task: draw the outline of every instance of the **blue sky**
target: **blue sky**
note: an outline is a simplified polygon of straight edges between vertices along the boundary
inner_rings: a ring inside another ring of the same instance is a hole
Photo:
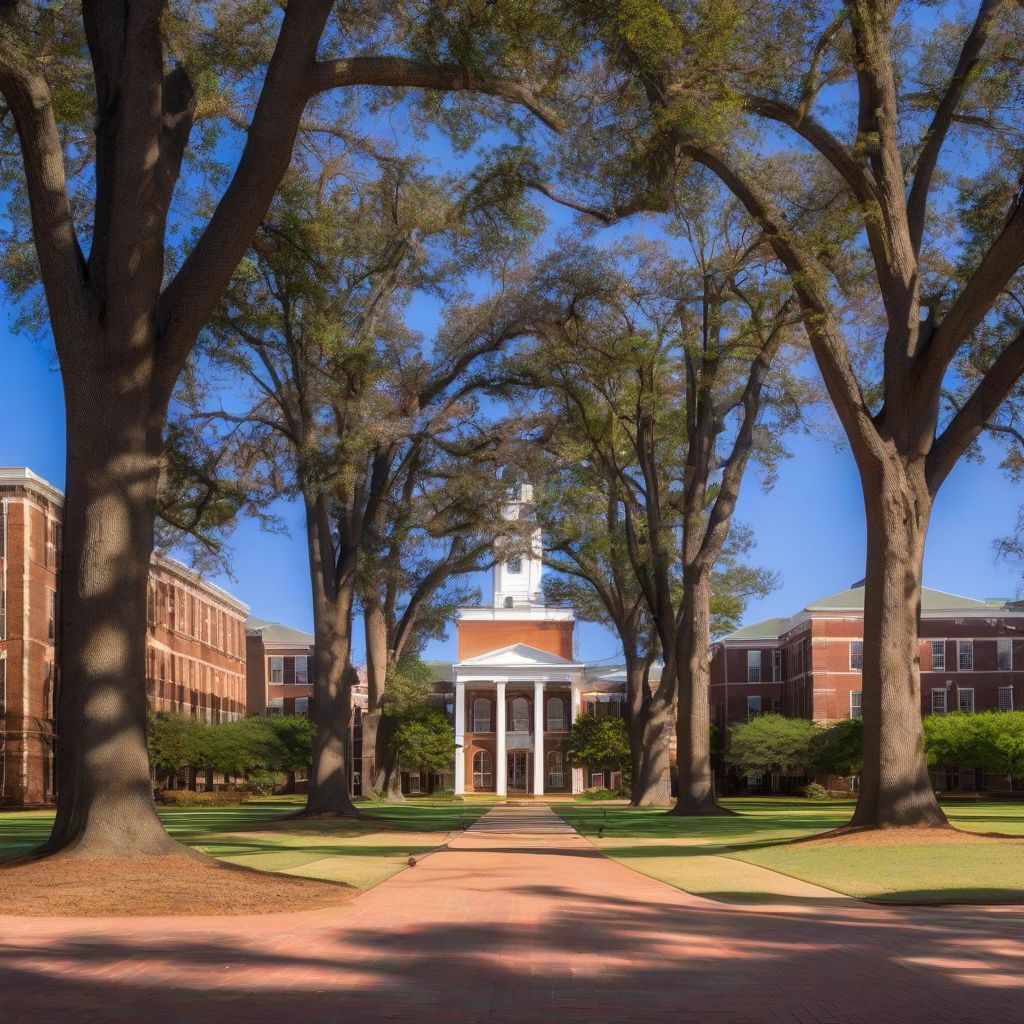
[[[758,543],[751,560],[781,572],[783,582],[773,594],[750,605],[746,621],[793,613],[811,600],[846,587],[863,576],[864,524],[859,484],[851,455],[827,438],[802,436],[792,439],[793,458],[783,464],[774,490],[764,494],[753,475],[746,481],[736,518],[753,527]],[[984,463],[962,462],[948,479],[938,498],[926,553],[925,582],[929,586],[975,597],[1015,596],[1020,583],[1014,567],[995,561],[992,540],[1011,531],[1024,494],[998,469],[998,451],[993,447]],[[64,486],[64,424],[62,390],[51,352],[43,345],[11,334],[8,324],[0,324],[4,400],[0,405],[0,465],[26,465],[56,485]],[[290,528],[290,536],[268,535],[252,523],[241,523],[232,543],[234,580],[220,578],[216,580],[251,606],[254,614],[302,628],[311,628],[311,603],[300,509],[286,506],[281,510]],[[598,626],[583,624],[578,631],[578,655],[587,660],[613,660],[618,652],[614,637]],[[445,642],[432,643],[428,657],[454,658],[454,634]],[[489,579],[480,580],[485,602],[489,597]],[[362,641],[357,636],[356,653],[361,657]]]

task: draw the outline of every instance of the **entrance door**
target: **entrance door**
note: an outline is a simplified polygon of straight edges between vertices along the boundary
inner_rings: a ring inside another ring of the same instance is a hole
[[[509,790],[526,791],[528,782],[527,777],[527,750],[510,750],[507,757],[508,771],[507,785]]]

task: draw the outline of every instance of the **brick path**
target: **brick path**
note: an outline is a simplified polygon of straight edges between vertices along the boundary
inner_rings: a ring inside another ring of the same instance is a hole
[[[1024,910],[1020,908],[877,908],[851,902],[793,898],[778,906],[736,907],[694,898],[603,857],[545,807],[495,809],[451,845],[341,908],[300,914],[231,918],[70,919],[0,918],[0,1022],[76,1021],[217,1024],[416,1021],[422,1024],[613,1022],[848,1024],[1000,1024],[1024,1021]]]

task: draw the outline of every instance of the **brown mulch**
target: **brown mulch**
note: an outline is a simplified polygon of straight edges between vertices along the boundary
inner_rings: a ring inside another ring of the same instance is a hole
[[[136,860],[122,859],[91,859],[59,855],[37,860],[20,860],[0,867],[0,915],[45,916],[220,916],[304,911],[344,903],[361,891],[352,886],[254,870],[209,859],[177,856]]]
[[[996,833],[979,833],[963,831],[955,828],[923,828],[901,827],[878,829],[841,829],[818,835],[800,838],[794,841],[795,845],[891,846],[961,843],[983,843],[995,840],[1000,841],[1015,840],[1024,844],[1024,836]]]

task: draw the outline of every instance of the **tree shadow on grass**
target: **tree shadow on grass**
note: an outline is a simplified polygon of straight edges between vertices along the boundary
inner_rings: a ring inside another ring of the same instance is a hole
[[[791,900],[792,909],[745,909],[683,898],[662,901],[539,884],[516,887],[536,911],[516,919],[479,904],[476,916],[414,914],[385,900],[363,904],[360,913],[295,915],[252,922],[144,922],[126,932],[106,921],[70,928],[64,935],[48,921],[28,926],[9,918],[0,936],[0,972],[5,1020],[135,1020],[223,1024],[318,1019],[368,1024],[383,1021],[533,1022],[588,1019],[606,1022],[769,1022],[814,1019],[860,1024],[869,1022],[1019,1021],[1024,946],[1020,939],[1021,915],[1004,912],[826,906],[819,901]]]

